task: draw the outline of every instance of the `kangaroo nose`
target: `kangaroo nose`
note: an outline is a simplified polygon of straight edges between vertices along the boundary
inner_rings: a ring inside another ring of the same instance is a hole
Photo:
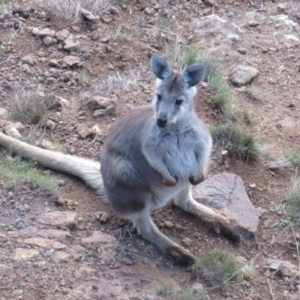
[[[167,123],[167,121],[168,121],[166,117],[161,117],[157,119],[157,125],[160,127],[165,127]]]

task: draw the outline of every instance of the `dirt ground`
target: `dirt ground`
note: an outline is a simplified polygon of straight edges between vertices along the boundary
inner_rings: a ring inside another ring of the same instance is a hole
[[[8,15],[0,20],[0,40],[6,51],[0,54],[0,107],[11,111],[10,93],[14,82],[21,80],[24,85],[42,86],[46,95],[58,96],[68,100],[68,106],[51,108],[44,121],[51,120],[57,124],[53,130],[40,125],[25,126],[22,136],[34,136],[36,141],[46,139],[55,145],[62,147],[64,152],[99,160],[103,141],[114,121],[135,107],[151,102],[154,79],[149,66],[149,55],[154,52],[166,55],[168,45],[197,45],[200,51],[208,51],[217,57],[226,80],[235,65],[242,64],[257,68],[261,72],[254,84],[262,91],[258,98],[252,98],[242,89],[235,87],[232,102],[233,112],[239,116],[245,108],[254,113],[254,121],[249,130],[267,147],[271,155],[255,164],[247,164],[230,159],[228,167],[219,163],[220,148],[216,146],[212,154],[210,175],[225,172],[237,173],[242,178],[251,201],[261,213],[256,245],[249,247],[245,245],[234,246],[196,218],[170,205],[153,213],[153,218],[163,232],[179,243],[188,236],[192,241],[189,249],[196,257],[217,248],[226,248],[252,265],[253,277],[236,285],[211,287],[205,281],[200,281],[207,293],[207,299],[278,299],[300,299],[300,283],[298,278],[280,277],[265,269],[267,259],[279,259],[300,266],[296,245],[300,238],[300,231],[298,226],[282,226],[284,217],[271,209],[271,202],[280,205],[284,200],[284,195],[290,183],[290,176],[278,175],[267,170],[266,165],[271,161],[280,159],[290,148],[300,148],[300,54],[300,5],[299,1],[290,2],[254,0],[244,1],[216,0],[217,7],[209,6],[200,1],[147,1],[140,0],[114,4],[118,12],[108,9],[97,24],[59,22],[31,1],[7,1],[0,10]],[[59,195],[54,196],[46,189],[22,181],[8,188],[5,176],[0,177],[0,242],[0,299],[119,299],[178,299],[176,295],[158,295],[156,290],[161,282],[170,282],[175,288],[188,291],[195,289],[196,280],[188,268],[176,265],[133,231],[130,223],[116,218],[107,206],[80,180],[50,171],[51,176],[56,176],[60,183]],[[81,44],[73,51],[62,50],[59,43],[44,45],[42,38],[31,33],[33,28],[59,30],[68,29]],[[196,113],[209,125],[221,119],[220,112],[211,104],[212,91],[200,83],[195,101]],[[116,115],[95,117],[86,103],[94,94],[116,99]],[[78,123],[90,128],[97,124],[102,132],[97,136],[80,137],[77,131]],[[59,62],[67,55],[78,56],[83,65],[63,68]],[[28,12],[31,8],[36,9],[28,19],[13,15],[12,11],[17,8]],[[22,22],[20,29],[11,28],[18,19]],[[88,74],[88,82],[78,79],[83,74]],[[23,60],[28,54],[33,58],[33,63]],[[171,226],[166,226],[164,221],[170,221]]]

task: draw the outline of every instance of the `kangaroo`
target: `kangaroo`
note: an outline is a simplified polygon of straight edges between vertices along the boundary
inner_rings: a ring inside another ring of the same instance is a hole
[[[157,54],[152,54],[151,63],[152,70],[157,79],[152,105],[145,105],[131,111],[117,121],[113,126],[104,144],[100,163],[90,160],[42,149],[19,141],[0,133],[0,145],[31,160],[35,160],[43,166],[81,178],[100,195],[101,199],[110,204],[111,208],[119,217],[130,220],[140,235],[180,263],[187,265],[193,264],[195,258],[190,252],[174,242],[161,232],[154,223],[150,215],[154,209],[161,208],[171,201],[177,206],[211,224],[218,233],[222,233],[234,242],[239,242],[239,236],[230,226],[227,220],[210,208],[198,203],[192,196],[191,187],[204,180],[208,167],[212,145],[212,139],[206,126],[198,118],[193,108],[193,99],[196,94],[196,85],[201,81],[204,71],[204,66],[200,64],[190,65],[181,72],[174,72],[167,62]]]

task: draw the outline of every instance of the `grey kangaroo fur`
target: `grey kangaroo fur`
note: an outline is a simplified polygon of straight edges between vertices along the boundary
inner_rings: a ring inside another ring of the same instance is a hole
[[[0,145],[52,169],[80,177],[99,194],[104,201],[108,202],[115,213],[122,218],[131,220],[139,233],[147,240],[154,244],[165,253],[170,255],[177,261],[184,264],[190,264],[194,263],[194,257],[185,249],[171,240],[160,231],[154,223],[150,215],[152,210],[163,207],[170,201],[184,210],[211,224],[217,232],[221,232],[234,242],[238,241],[239,237],[229,225],[228,221],[213,210],[195,201],[191,192],[191,186],[199,183],[204,180],[208,167],[212,145],[212,139],[207,128],[197,117],[193,108],[193,99],[196,93],[196,85],[200,82],[204,72],[204,67],[198,64],[187,67],[182,73],[173,71],[165,60],[154,53],[151,59],[152,70],[157,79],[152,105],[145,105],[131,111],[114,124],[105,142],[101,158],[101,164],[94,161],[38,148],[19,141],[0,133]]]

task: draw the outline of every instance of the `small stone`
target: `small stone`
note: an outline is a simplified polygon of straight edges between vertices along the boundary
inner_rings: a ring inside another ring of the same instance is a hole
[[[79,124],[76,129],[77,133],[79,134],[81,138],[85,139],[87,137],[92,134],[92,129],[87,126],[88,125],[83,124]]]
[[[32,28],[32,29],[31,33],[35,35],[39,35],[39,29],[37,28]]]
[[[116,114],[116,107],[115,105],[111,105],[109,106],[105,109],[103,109],[95,110],[93,114],[94,117],[105,116],[112,116]]]
[[[47,36],[50,37],[54,37],[55,35],[55,31],[48,28],[43,29],[39,30],[39,31],[38,35],[43,38]]]
[[[114,236],[106,234],[100,231],[94,231],[92,235],[93,236],[83,238],[80,240],[84,243],[90,244],[91,243],[109,243],[117,241],[116,240]]]
[[[74,25],[70,27],[72,28],[72,30],[77,33],[79,33],[81,30],[79,26]]]
[[[30,65],[34,65],[34,60],[32,56],[30,55],[28,55],[22,58],[22,62],[26,63]]]
[[[172,222],[170,221],[164,221],[164,226],[168,228],[172,228],[174,226]]]
[[[6,108],[2,107],[0,107],[0,118],[1,118],[5,119],[8,115],[8,110],[7,112]]]
[[[15,250],[15,254],[13,258],[15,260],[28,260],[39,255],[39,253],[38,251],[33,249],[28,249],[18,248]]]
[[[246,54],[247,53],[247,49],[245,48],[239,48],[238,51],[240,54]]]
[[[54,203],[58,206],[65,206],[66,202],[64,198],[60,197],[57,197],[59,198],[55,199]]]
[[[76,56],[65,56],[63,59],[63,63],[67,66],[69,67],[78,65],[80,62],[80,58]]]
[[[250,184],[249,183],[249,187],[253,189],[256,187],[256,184],[254,183]]]
[[[97,124],[93,126],[92,129],[92,134],[94,135],[98,135],[102,132],[101,131],[98,125]]]
[[[72,255],[63,251],[57,251],[57,253],[56,251],[52,257],[50,257],[54,260],[59,261],[65,261],[65,262],[69,261],[72,257]]]
[[[94,15],[89,11],[85,9],[81,8],[80,11],[79,11],[82,16],[89,21],[93,22],[97,22],[99,20],[99,16],[96,16]]]
[[[54,130],[56,128],[57,124],[53,121],[49,119],[50,120],[47,120],[46,124],[46,128],[51,129],[49,130]]]
[[[7,135],[17,139],[21,139],[21,135],[20,133],[15,127],[11,126],[11,124],[7,125],[4,128],[4,130]]]
[[[253,20],[249,20],[248,23],[249,26],[252,27],[258,26],[259,24],[256,20],[252,19]]]
[[[43,39],[43,43],[48,46],[52,44],[53,43],[53,39],[51,37],[47,36]]]
[[[70,51],[75,51],[79,48],[80,44],[81,43],[75,40],[75,36],[71,34],[70,34],[67,39],[65,39],[63,43],[64,43],[64,49]]]
[[[100,215],[99,221],[103,223],[106,223],[109,217],[109,216],[106,212],[102,212],[101,217]]]
[[[236,85],[240,86],[248,84],[252,82],[260,73],[256,68],[250,66],[238,65],[240,66],[236,66],[230,77],[231,82]]]
[[[187,237],[183,239],[182,242],[184,245],[189,246],[191,245],[192,241],[190,238]]]
[[[44,149],[51,149],[49,150],[53,149],[52,150],[56,148],[53,143],[46,139],[43,139],[40,144]]]
[[[38,232],[38,235],[43,237],[46,238],[53,238],[64,239],[68,237],[71,237],[70,232],[68,231],[59,230],[55,229],[43,229]]]
[[[192,291],[195,293],[200,294],[203,292],[204,288],[202,284],[198,282],[195,282],[192,287]]]
[[[113,18],[112,20],[112,17],[106,16],[102,18],[102,20],[103,22],[108,24],[112,22]]]
[[[58,41],[63,41],[68,38],[70,34],[69,30],[65,29],[62,30],[58,31],[57,31],[55,35],[55,37],[56,37]]]
[[[92,32],[91,37],[92,40],[98,40],[100,36],[100,35],[99,31],[96,30]]]
[[[53,241],[53,240],[41,237],[36,237],[32,238],[29,238],[24,240],[24,243],[32,245],[35,245],[41,247],[47,248],[62,249],[66,248],[66,245],[63,244],[57,241]]]
[[[65,226],[77,224],[75,222],[77,215],[77,213],[72,211],[53,211],[55,212],[50,212],[42,214],[39,218],[39,222],[42,223],[52,225],[56,225]]]
[[[147,15],[148,15],[152,14],[153,10],[149,7],[146,7],[144,11]]]
[[[91,109],[94,110],[101,109],[105,109],[111,105],[114,105],[116,101],[113,99],[100,96],[95,96],[89,101],[88,101],[86,105]]]

